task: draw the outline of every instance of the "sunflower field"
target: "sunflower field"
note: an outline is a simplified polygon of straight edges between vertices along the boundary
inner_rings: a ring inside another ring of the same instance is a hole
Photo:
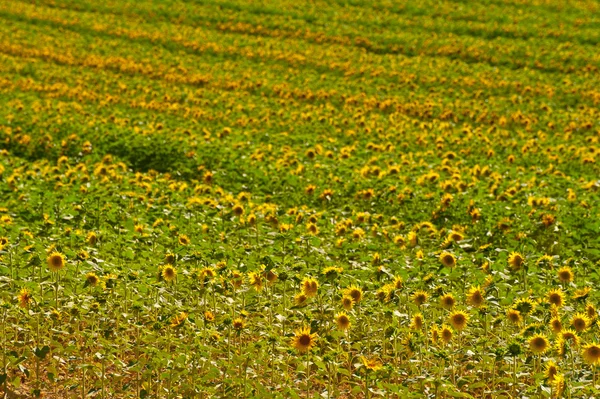
[[[350,0],[7,0],[0,5],[0,398],[600,398],[600,3],[594,0],[424,0],[420,2]]]

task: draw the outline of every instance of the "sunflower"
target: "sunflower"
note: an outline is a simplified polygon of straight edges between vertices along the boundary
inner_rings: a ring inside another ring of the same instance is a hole
[[[348,311],[352,309],[354,304],[353,298],[347,295],[344,295],[341,300],[343,308]]]
[[[308,297],[303,293],[298,293],[294,298],[294,302],[296,306],[301,306],[305,304],[308,299]]]
[[[97,275],[93,272],[90,272],[86,274],[85,281],[85,286],[96,286],[99,281],[99,279]]]
[[[516,270],[520,270],[520,269],[524,263],[524,256],[517,252],[513,252],[509,255],[508,260],[508,262],[512,269],[516,271]]]
[[[416,330],[421,330],[423,326],[423,315],[420,313],[414,315],[411,321],[410,328]]]
[[[305,326],[295,331],[295,336],[292,338],[291,345],[297,350],[301,353],[305,353],[309,351],[315,345],[318,338],[317,333],[310,334],[310,327]]]
[[[439,259],[443,266],[451,268],[455,266],[456,264],[456,260],[455,256],[451,253],[445,251],[440,254]]]
[[[235,289],[240,288],[243,283],[244,279],[244,277],[242,273],[238,271],[233,271],[231,274],[231,283]]]
[[[412,296],[413,302],[419,306],[420,306],[427,302],[429,295],[424,291],[415,291]]]
[[[341,312],[336,315],[335,320],[337,325],[340,330],[346,330],[350,328],[351,324],[350,318],[349,317],[345,312]]]
[[[256,291],[261,291],[263,286],[263,280],[261,274],[256,272],[250,272],[248,276],[250,284],[254,287]]]
[[[559,279],[562,283],[569,283],[573,281],[574,277],[574,276],[573,272],[571,268],[567,266],[560,268],[557,273],[557,275]]]
[[[175,328],[180,327],[181,327],[186,320],[188,316],[188,314],[184,312],[181,312],[181,313],[175,316],[171,319],[171,327]]]
[[[466,327],[469,317],[467,313],[462,311],[454,311],[454,312],[450,314],[449,321],[453,328],[459,331],[463,330]]]
[[[165,281],[170,282],[174,281],[177,275],[177,271],[174,267],[170,265],[166,265],[162,270],[162,277]]]
[[[364,356],[360,356],[363,364],[367,370],[373,371],[377,371],[383,368],[382,362],[375,358],[373,358],[369,359]]]
[[[586,314],[582,313],[578,313],[573,316],[571,320],[571,324],[576,331],[578,332],[582,332],[586,330],[590,325],[591,320],[590,320]]]
[[[443,325],[440,330],[440,336],[444,344],[448,344],[452,338],[453,334],[452,330],[449,326]]]
[[[313,278],[304,278],[301,283],[301,287],[302,293],[306,295],[308,297],[312,297],[316,296],[318,290],[319,284],[317,280]]]
[[[234,214],[234,215],[238,216],[238,217],[243,215],[244,213],[244,208],[241,204],[237,204],[233,206],[232,211]]]
[[[555,375],[554,379],[552,382],[552,387],[554,391],[555,397],[560,398],[562,397],[565,389],[565,379],[564,374],[560,374]]]
[[[244,320],[241,318],[237,318],[233,320],[232,325],[235,330],[239,332],[240,331],[244,328],[246,324]]]
[[[206,322],[212,322],[215,320],[215,316],[213,312],[208,310],[204,312],[204,318]]]
[[[560,289],[555,289],[551,290],[547,293],[546,297],[549,303],[559,308],[563,306],[564,304],[564,292],[559,288]]]
[[[169,252],[165,256],[165,263],[170,264],[172,264],[171,265],[175,263],[175,256],[174,254]]]
[[[19,306],[23,308],[24,308],[28,307],[32,300],[32,298],[31,294],[27,289],[23,288],[24,289],[21,289],[18,296]]]
[[[544,373],[545,378],[550,382],[554,381],[555,378],[559,371],[559,369],[557,365],[554,361],[551,360],[546,363]]]
[[[452,294],[449,293],[442,296],[441,295],[440,302],[440,306],[443,308],[448,310],[452,310],[456,303],[455,299]]]
[[[549,349],[550,345],[547,339],[544,335],[540,334],[535,335],[529,339],[529,346],[531,350],[534,354],[543,354]]]
[[[89,232],[86,238],[87,243],[92,246],[94,246],[97,242],[97,236],[95,232]]]
[[[559,316],[554,316],[550,321],[550,326],[552,330],[554,333],[558,333],[562,331],[563,328],[561,320]]]
[[[523,322],[523,318],[520,311],[516,309],[509,309],[506,314],[507,319],[512,323],[515,324],[519,325]]]
[[[526,315],[532,313],[533,311],[536,307],[536,303],[532,300],[529,298],[519,298],[515,303],[513,307],[518,310],[523,314]]]
[[[65,262],[65,257],[62,253],[55,251],[49,255],[47,259],[47,263],[49,268],[51,272],[57,272],[61,270],[65,267],[66,261]]]
[[[396,276],[393,281],[393,287],[398,290],[403,288],[404,284],[403,278],[400,276]]]
[[[573,295],[573,299],[576,301],[581,302],[587,299],[588,296],[591,291],[591,287],[585,287],[583,288],[575,291]]]
[[[577,346],[579,345],[580,339],[576,332],[577,331],[575,331],[571,329],[566,329],[560,332],[560,339],[566,342],[571,342],[569,343],[573,346]]]
[[[191,241],[190,240],[188,236],[183,234],[180,234],[178,238],[178,243],[184,246],[185,246],[189,245]]]
[[[591,343],[584,346],[582,350],[582,355],[586,363],[590,364],[595,366],[600,364],[600,346],[595,343]]]
[[[334,280],[339,277],[342,272],[343,272],[343,268],[339,267],[328,267],[323,270],[322,274],[326,279],[330,280]]]
[[[589,319],[592,320],[596,318],[597,317],[597,313],[596,309],[593,304],[589,303],[587,303],[586,306],[586,313]]]
[[[363,292],[361,288],[357,286],[350,286],[344,290],[344,295],[350,296],[355,304],[359,303],[362,300],[363,296]]]
[[[485,300],[483,291],[481,290],[480,286],[475,286],[470,288],[468,293],[467,296],[467,302],[472,306],[477,308],[481,307]]]

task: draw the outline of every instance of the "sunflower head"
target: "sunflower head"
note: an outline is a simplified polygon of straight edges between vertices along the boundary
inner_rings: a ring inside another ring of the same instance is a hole
[[[558,289],[554,289],[549,291],[546,296],[548,303],[555,306],[559,308],[563,306],[564,304],[564,293],[560,288]]]
[[[426,303],[429,297],[428,293],[420,290],[413,293],[412,298],[414,303],[418,306],[420,306]]]
[[[319,284],[317,280],[313,278],[306,278],[302,280],[301,285],[301,289],[304,294],[308,297],[312,297],[316,296],[318,290]]]
[[[509,309],[506,314],[507,319],[512,323],[518,325],[519,325],[523,322],[523,318],[520,311],[516,309]]]
[[[343,308],[346,310],[350,310],[353,308],[354,302],[353,298],[352,297],[348,295],[344,295],[341,300]]]
[[[361,288],[357,286],[351,286],[344,291],[344,295],[350,296],[355,304],[359,303],[362,299],[363,297],[363,292]]]
[[[341,312],[336,315],[335,320],[337,325],[340,330],[346,330],[351,326],[351,322],[349,317],[345,312]]]
[[[582,332],[586,330],[590,326],[591,322],[591,321],[585,313],[577,313],[572,317],[571,322],[572,327],[578,332]]]
[[[483,290],[479,287],[481,286],[475,286],[470,288],[468,293],[467,296],[467,301],[470,305],[478,308],[482,306],[485,300]]]
[[[440,306],[445,309],[447,310],[451,310],[454,308],[456,301],[452,294],[448,293],[440,297]]]
[[[19,305],[19,306],[23,308],[27,308],[31,302],[32,298],[31,294],[27,289],[23,288],[19,293],[18,297]]]
[[[456,264],[456,259],[454,255],[451,253],[445,251],[440,254],[439,259],[443,266],[451,268],[455,266]]]
[[[375,358],[368,358],[362,355],[361,360],[365,368],[370,371],[377,371],[383,368],[382,362]]]
[[[586,363],[590,364],[595,366],[600,364],[600,346],[596,343],[591,343],[584,346],[582,350],[582,355]]]
[[[557,275],[560,282],[564,283],[568,283],[572,282],[574,278],[574,274],[571,268],[567,266],[564,266],[558,270]]]
[[[450,314],[449,321],[453,328],[459,331],[463,330],[466,327],[469,317],[467,313],[462,311],[455,311]]]
[[[166,265],[166,266],[162,268],[162,277],[165,281],[170,282],[174,281],[176,279],[177,273],[176,269],[171,265]]]
[[[85,281],[85,286],[95,286],[97,285],[99,281],[99,277],[94,272],[90,272],[86,274]]]
[[[535,354],[542,354],[544,353],[549,349],[550,345],[547,339],[544,335],[538,334],[536,334],[529,339],[529,346],[531,351]]]
[[[509,264],[513,270],[520,270],[523,265],[525,260],[523,256],[519,253],[517,252],[513,252],[509,255],[508,262]]]
[[[63,269],[64,268],[66,263],[65,258],[63,254],[57,251],[53,251],[48,257],[47,259],[47,263],[49,268],[52,272],[57,272]]]
[[[301,353],[305,353],[311,350],[316,344],[318,337],[317,333],[310,333],[310,327],[305,326],[295,331],[295,334],[291,342],[292,346]]]

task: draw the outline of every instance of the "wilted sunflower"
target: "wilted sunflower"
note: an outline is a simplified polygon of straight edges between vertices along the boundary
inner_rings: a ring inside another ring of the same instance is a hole
[[[467,313],[462,311],[454,311],[454,312],[450,314],[449,321],[453,328],[459,331],[463,330],[466,327],[469,317]]]
[[[560,289],[555,289],[551,290],[547,293],[546,297],[549,303],[559,308],[563,306],[564,304],[564,292],[559,288]]]
[[[176,269],[171,265],[166,265],[162,270],[162,277],[165,281],[170,282],[174,281],[176,279],[177,273]]]
[[[529,339],[529,346],[531,350],[534,354],[543,354],[549,349],[550,345],[547,339],[544,335],[540,334],[535,335]]]
[[[482,306],[485,300],[483,291],[482,290],[479,286],[475,286],[470,288],[468,293],[467,296],[467,301],[470,305],[478,308]]]
[[[569,283],[573,281],[574,277],[574,276],[573,272],[571,268],[567,266],[564,266],[558,270],[557,275],[559,279],[562,283]]]
[[[65,267],[65,258],[63,254],[57,251],[54,251],[49,255],[47,259],[47,263],[49,268],[51,272],[57,272],[61,270]]]
[[[516,252],[512,252],[509,256],[508,261],[509,265],[511,266],[513,270],[520,270],[524,262],[524,258],[520,253]]]
[[[305,326],[295,331],[295,335],[291,341],[291,345],[301,353],[305,353],[309,351],[315,345],[318,338],[317,333],[310,334],[310,327]]]
[[[446,267],[453,268],[456,264],[456,259],[454,255],[451,253],[445,251],[441,253],[439,257],[439,261]]]
[[[349,317],[345,312],[341,312],[336,315],[335,320],[337,325],[340,330],[346,330],[351,326],[351,322]]]
[[[595,366],[600,364],[600,346],[595,343],[591,343],[584,346],[582,350],[582,355],[586,363],[590,364]]]
[[[312,297],[316,296],[318,290],[319,284],[317,280],[313,278],[306,278],[302,280],[301,285],[301,289],[304,294],[308,297]]]
[[[24,289],[21,289],[18,296],[19,306],[23,308],[24,308],[28,307],[32,300],[32,298],[31,294],[27,289],[23,288]]]

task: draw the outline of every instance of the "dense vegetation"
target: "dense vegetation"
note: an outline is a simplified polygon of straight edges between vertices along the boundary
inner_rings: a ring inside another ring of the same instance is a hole
[[[0,3],[0,388],[11,397],[98,398],[295,398],[591,397],[598,394],[600,266],[600,122],[600,4],[594,1],[514,0],[393,2],[352,0],[315,1],[171,0],[160,1],[12,0]]]

